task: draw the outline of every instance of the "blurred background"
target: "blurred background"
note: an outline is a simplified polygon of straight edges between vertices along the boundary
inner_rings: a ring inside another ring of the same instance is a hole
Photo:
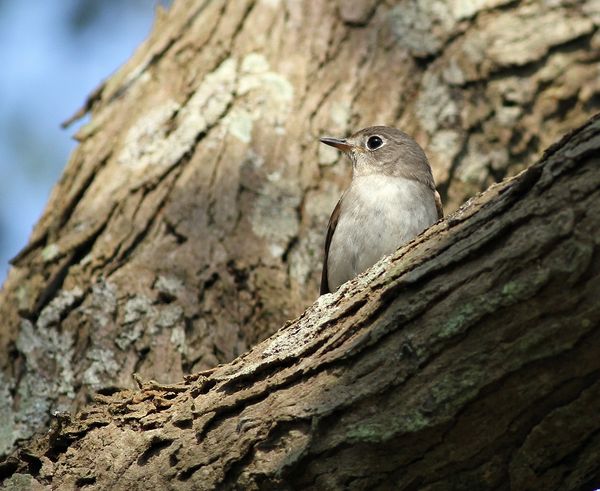
[[[0,78],[0,285],[4,282],[9,266],[8,262],[26,243],[32,229],[42,212],[52,187],[58,178],[76,144],[72,136],[85,119],[63,131],[59,125],[82,106],[88,94],[123,63],[150,32],[157,3],[167,7],[170,1],[148,0],[36,0],[18,1],[0,0],[0,56],[2,71]]]

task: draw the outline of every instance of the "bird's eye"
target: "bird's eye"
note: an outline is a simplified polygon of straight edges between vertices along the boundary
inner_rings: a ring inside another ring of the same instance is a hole
[[[383,141],[380,137],[375,135],[368,138],[367,143],[367,148],[371,150],[375,150],[383,145]]]

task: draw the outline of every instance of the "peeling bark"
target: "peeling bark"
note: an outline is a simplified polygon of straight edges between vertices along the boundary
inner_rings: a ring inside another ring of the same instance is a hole
[[[91,95],[83,110],[92,112],[92,121],[77,133],[80,146],[74,153],[26,247],[16,258],[0,297],[0,454],[47,426],[51,413],[82,407],[95,391],[108,395],[124,387],[133,387],[132,372],[166,383],[231,360],[274,332],[286,320],[296,316],[317,297],[324,230],[328,217],[351,172],[335,152],[318,146],[317,137],[325,133],[343,135],[369,124],[392,124],[415,136],[428,153],[448,212],[479,190],[526,167],[547,145],[600,109],[598,66],[600,47],[598,2],[481,0],[476,2],[416,1],[391,2],[365,1],[314,2],[197,0],[176,3],[169,12],[159,12],[153,32],[128,63]]]
[[[600,257],[600,116],[547,151],[543,160],[514,178],[493,187],[335,293],[322,296],[303,315],[231,363],[185,378],[184,382],[171,385],[139,381],[140,389],[102,396],[75,417],[62,416],[50,432],[0,466],[6,484],[91,489],[346,489],[445,490],[452,489],[577,490],[596,489],[600,483]]]

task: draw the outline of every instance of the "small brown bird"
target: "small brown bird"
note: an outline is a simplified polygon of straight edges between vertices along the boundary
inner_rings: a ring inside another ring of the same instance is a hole
[[[380,258],[393,252],[401,245],[409,241],[443,216],[441,200],[435,186],[430,166],[423,150],[410,136],[397,129],[384,126],[375,126],[360,130],[347,139],[321,138],[321,142],[339,149],[349,156],[353,165],[353,175],[351,184],[341,197],[330,218],[326,236],[325,253],[320,294],[333,292],[343,284],[375,264]]]

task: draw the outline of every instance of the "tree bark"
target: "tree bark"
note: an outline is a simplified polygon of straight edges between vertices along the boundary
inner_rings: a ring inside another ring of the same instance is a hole
[[[300,317],[234,361],[170,385],[140,381],[141,388],[100,397],[75,418],[64,415],[47,435],[0,467],[8,485],[101,489],[358,489],[593,490],[600,484],[600,267],[600,115],[547,151],[542,161],[510,180],[495,186],[335,293],[323,296]]]
[[[505,176],[517,173],[567,129],[581,124],[600,107],[597,65],[600,58],[600,13],[596,2],[483,0],[476,2],[428,1],[379,2],[372,0],[327,2],[195,0],[175,3],[170,12],[160,12],[152,34],[127,64],[93,93],[82,112],[91,111],[92,120],[76,134],[80,142],[24,250],[18,255],[0,296],[0,454],[47,426],[52,412],[79,409],[95,391],[108,395],[124,387],[133,387],[132,372],[166,383],[231,360],[274,332],[284,321],[300,314],[317,296],[324,233],[329,214],[350,177],[350,167],[331,150],[317,145],[321,134],[344,135],[371,124],[395,125],[415,136],[431,160],[447,210],[455,210],[464,199]]]

